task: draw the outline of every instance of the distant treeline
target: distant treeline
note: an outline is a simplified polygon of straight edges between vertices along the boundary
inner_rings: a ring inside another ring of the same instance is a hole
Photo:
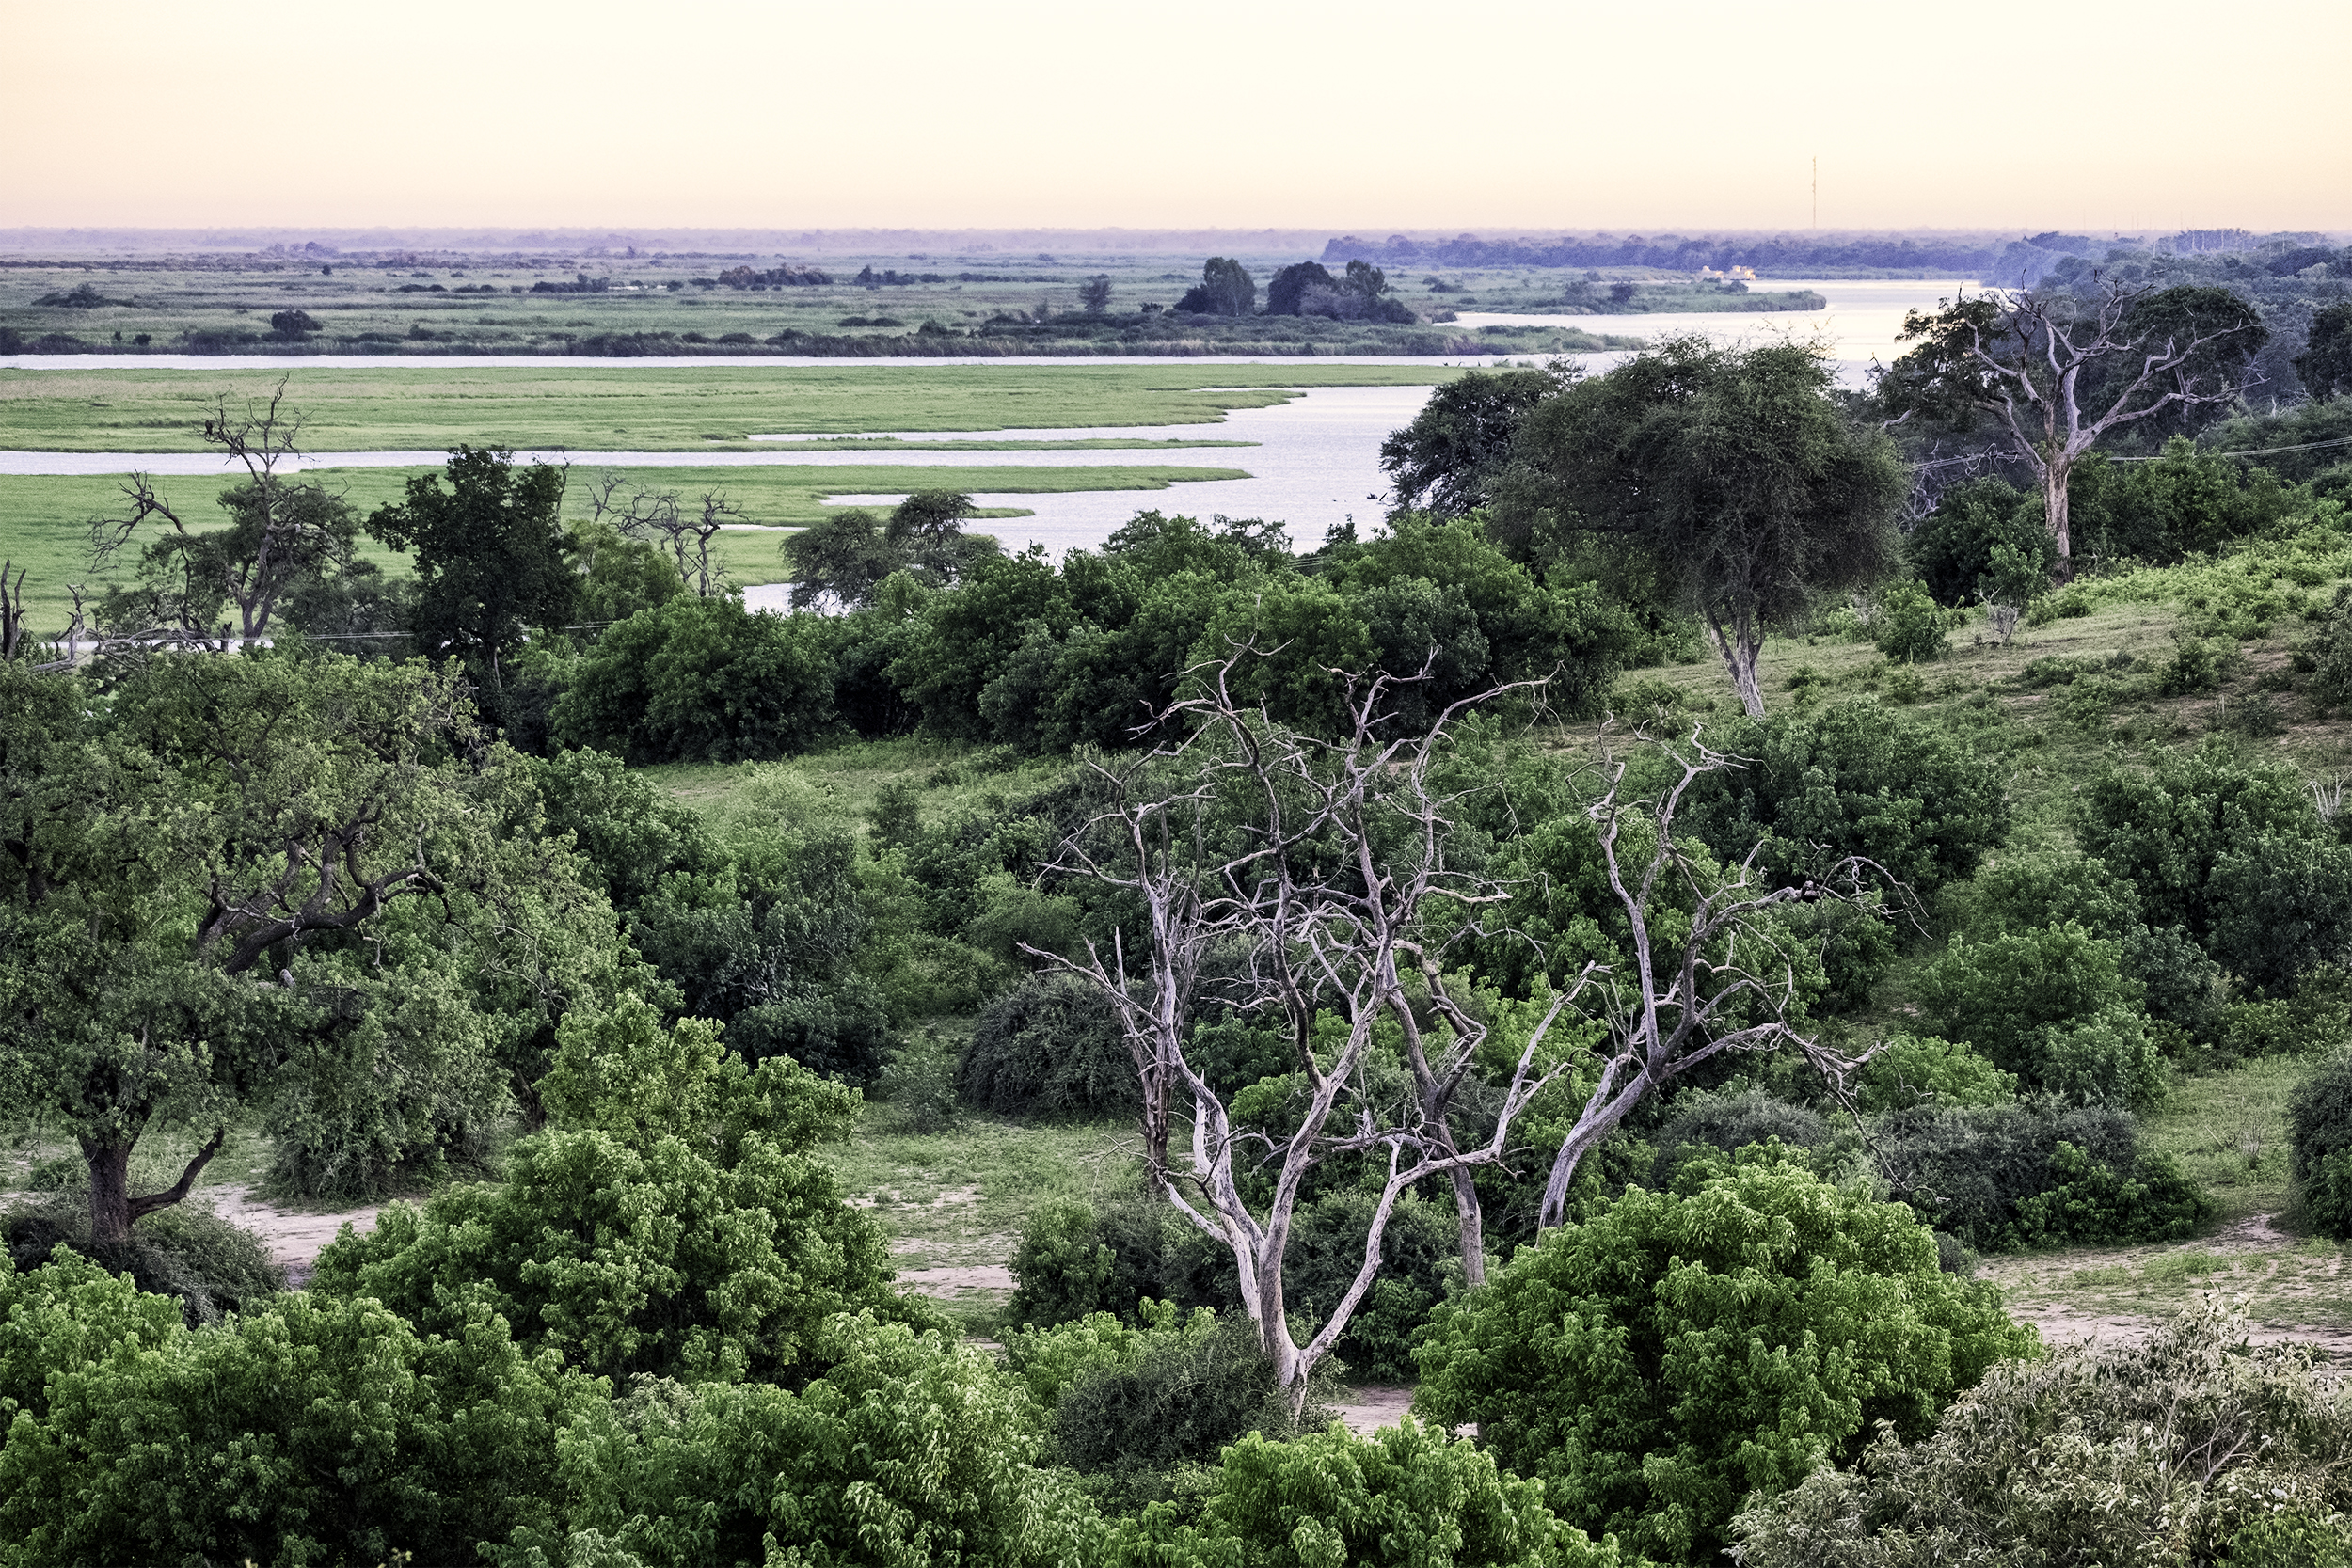
[[[2108,241],[2052,231],[2003,243],[1988,239],[1882,236],[1823,238],[1803,235],[1756,235],[1689,238],[1597,235],[1587,239],[1489,240],[1467,234],[1446,241],[1419,241],[1400,234],[1374,242],[1348,234],[1327,242],[1320,260],[1328,267],[1358,260],[1386,266],[1645,268],[1688,272],[1744,266],[1781,276],[1816,276],[1846,272],[1907,271],[1965,276],[1998,284],[2029,286],[2065,256],[2102,257],[2112,246],[2200,253],[2217,248],[2213,230],[2183,234],[2151,247],[2144,241]],[[2268,248],[2268,242],[2316,239],[2310,235],[2257,237],[2247,233],[2237,247],[2249,252]]]

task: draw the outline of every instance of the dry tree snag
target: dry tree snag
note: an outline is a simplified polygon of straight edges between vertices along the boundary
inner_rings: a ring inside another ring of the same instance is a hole
[[[235,640],[249,647],[269,636],[276,613],[306,576],[348,558],[354,546],[348,510],[338,498],[316,485],[292,483],[280,470],[298,458],[302,416],[283,404],[286,384],[282,380],[265,402],[248,403],[243,415],[232,415],[224,395],[202,423],[202,438],[245,468],[246,483],[222,499],[234,517],[230,528],[199,531],[158,488],[151,475],[134,471],[120,485],[126,507],[90,521],[92,569],[104,569],[151,521],[164,525],[165,537],[145,549],[148,565],[179,579],[154,597],[143,617],[154,625],[123,629],[131,641],[199,647],[227,646],[230,624],[213,619],[233,606]]]
[[[1721,1053],[1795,1047],[1838,1092],[1860,1061],[1842,1058],[1789,1027],[1786,1020],[1794,996],[1795,968],[1758,918],[1773,907],[1856,894],[1874,863],[1852,857],[1831,868],[1830,882],[1778,888],[1758,887],[1756,851],[1727,872],[1710,872],[1676,842],[1674,818],[1695,783],[1737,760],[1702,746],[1696,727],[1681,748],[1662,748],[1680,774],[1654,803],[1623,800],[1626,764],[1613,760],[1608,790],[1586,810],[1596,826],[1612,895],[1630,929],[1630,976],[1586,972],[1572,991],[1581,1014],[1606,1024],[1606,1040],[1584,1107],[1554,1156],[1538,1217],[1539,1229],[1561,1224],[1577,1165],[1650,1094]],[[1678,943],[1661,943],[1654,938],[1658,915],[1668,908],[1688,909],[1689,930]],[[1626,853],[1625,828],[1638,819],[1652,840],[1646,856]]]
[[[610,526],[626,538],[654,543],[671,555],[683,581],[700,598],[725,592],[726,567],[711,554],[717,533],[730,526],[754,526],[749,513],[721,491],[705,491],[691,505],[675,491],[640,488],[623,497],[626,476],[615,471],[599,475],[589,495],[592,520]]]
[[[1771,907],[1824,895],[1820,888],[1757,890],[1753,862],[1720,879],[1673,842],[1674,816],[1693,783],[1728,761],[1691,742],[1673,787],[1655,804],[1622,800],[1623,765],[1591,808],[1614,893],[1635,933],[1630,977],[1590,965],[1552,1003],[1507,1067],[1492,1062],[1492,1130],[1469,1139],[1456,1124],[1454,1101],[1490,1040],[1446,967],[1450,949],[1509,902],[1507,886],[1448,862],[1453,816],[1464,796],[1447,793],[1436,776],[1463,712],[1498,692],[1450,706],[1424,731],[1401,735],[1386,705],[1397,682],[1386,674],[1351,684],[1348,734],[1328,741],[1290,730],[1231,696],[1235,659],[1191,673],[1204,689],[1160,718],[1190,722],[1185,737],[1123,768],[1090,764],[1110,802],[1070,840],[1060,865],[1124,892],[1141,907],[1139,941],[1120,931],[1074,958],[1030,951],[1095,986],[1120,1013],[1144,1089],[1147,1180],[1182,1218],[1232,1251],[1243,1303],[1295,1409],[1314,1367],[1331,1352],[1381,1268],[1385,1229],[1402,1196],[1437,1178],[1453,1187],[1467,1278],[1484,1277],[1484,1224],[1471,1172],[1527,1150],[1512,1137],[1520,1114],[1559,1076],[1589,1073],[1595,1087],[1554,1159],[1543,1218],[1556,1224],[1578,1161],[1653,1090],[1723,1052],[1796,1045],[1831,1073],[1848,1069],[1786,1025],[1794,971],[1759,927]],[[1321,1328],[1301,1345],[1289,1328],[1282,1263],[1308,1174],[1329,1160],[1370,1157],[1380,1183],[1357,1274]],[[1287,1132],[1249,1127],[1186,1051],[1192,1010],[1202,1000],[1282,1022],[1295,1077]],[[1375,1051],[1393,1048],[1411,1073],[1410,1103],[1382,1102],[1368,1088]],[[1597,1059],[1548,1043],[1562,1017],[1603,1024]],[[1678,948],[1660,949],[1652,927],[1670,898],[1692,927]],[[1621,847],[1625,824],[1637,819],[1656,835],[1646,863],[1629,869]],[[1190,1148],[1171,1154],[1170,1128],[1184,1101],[1191,1110]],[[1203,978],[1204,960],[1216,951],[1242,956],[1236,973]],[[1268,1196],[1253,1207],[1243,1180]]]
[[[1933,314],[1909,313],[1900,341],[1920,341],[1921,346],[1902,356],[1881,382],[1891,409],[1940,419],[1991,414],[2003,429],[2010,453],[2032,470],[2041,484],[2062,581],[2073,576],[2069,486],[2074,469],[2109,433],[2167,411],[2233,401],[2262,379],[2252,358],[2268,336],[2258,316],[2241,301],[2197,298],[2218,291],[2158,289],[2101,278],[2087,308],[2068,295],[2027,292],[1963,298]]]

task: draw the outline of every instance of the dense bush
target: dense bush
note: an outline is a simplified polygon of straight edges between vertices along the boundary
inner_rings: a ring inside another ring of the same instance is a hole
[[[2344,1523],[2351,1503],[2352,1407],[2312,1376],[2308,1350],[2249,1345],[2247,1326],[2209,1297],[2164,1323],[2145,1343],[2070,1346],[2052,1356],[2000,1365],[1945,1413],[1931,1436],[1907,1443],[1886,1433],[1853,1468],[1818,1472],[1783,1496],[1760,1500],[1735,1522],[1737,1560],[1747,1568],[1923,1568],[1952,1563],[2034,1564],[2039,1568],[2106,1568],[2117,1563],[2231,1563],[2274,1568],[2343,1568],[2352,1561]]]
[[[2170,1159],[2142,1151],[2130,1116],[2109,1106],[2054,1109],[2020,1103],[1963,1107],[1928,1103],[1883,1117],[1872,1127],[1873,1149],[1897,1196],[1937,1227],[1982,1252],[2067,1243],[2173,1240],[2190,1234],[2211,1207]]]
[[[1926,591],[1940,604],[1956,607],[1971,603],[1979,594],[1979,580],[1992,570],[1994,550],[2004,546],[2022,553],[2047,573],[2056,566],[2056,546],[2042,517],[2039,500],[1998,478],[1967,481],[1941,492],[1933,512],[1907,536],[1907,553]]]
[[[14,1202],[0,1228],[16,1269],[39,1270],[62,1247],[130,1277],[140,1291],[176,1299],[190,1325],[218,1321],[222,1314],[253,1308],[286,1286],[286,1276],[258,1236],[222,1218],[206,1202],[174,1204],[142,1218],[127,1244],[109,1248],[93,1243],[85,1168],[66,1189]]]
[[[1686,1093],[1674,1100],[1672,1112],[1650,1137],[1657,1152],[1650,1185],[1668,1189],[1686,1158],[1706,1153],[1725,1154],[1775,1139],[1789,1150],[1811,1150],[1831,1144],[1836,1135],[1826,1117],[1815,1110],[1754,1089],[1736,1094]]]
[[[600,1394],[550,1355],[526,1356],[485,1304],[455,1310],[449,1335],[421,1335],[375,1302],[294,1294],[196,1331],[182,1330],[115,1289],[61,1260],[15,1284],[16,1309],[83,1354],[53,1363],[42,1409],[25,1405],[0,1449],[0,1563],[173,1561],[381,1561],[400,1553],[437,1562],[475,1561],[474,1544],[546,1519],[557,1492],[557,1430],[602,1402]],[[73,1281],[64,1291],[48,1287],[51,1274]]]
[[[638,764],[677,761],[729,761],[773,758],[803,750],[831,728],[834,719],[834,672],[821,623],[815,616],[779,616],[749,611],[737,595],[679,595],[608,629],[581,661],[571,686],[554,704],[552,733],[564,746],[598,748]]]
[[[1631,1568],[1635,1560],[1611,1538],[1596,1543],[1552,1515],[1540,1483],[1513,1477],[1471,1440],[1455,1440],[1410,1419],[1363,1439],[1336,1425],[1285,1443],[1251,1434],[1226,1449],[1197,1511],[1179,1502],[1153,1504],[1139,1520],[1118,1527],[1107,1562],[1118,1568]]]
[[[2165,1065],[2137,1009],[2141,990],[2122,973],[2122,948],[2071,923],[2054,927],[2033,927],[1973,942],[1959,939],[1921,974],[1916,991],[1927,1021],[1943,1038],[1968,1042],[1999,1069],[2079,1102],[2102,1101],[2145,1106],[2158,1097],[2166,1082]]]
[[[1850,699],[1811,713],[1785,712],[1759,722],[1738,721],[1710,736],[1710,742],[1747,760],[1747,766],[1712,774],[1692,795],[1686,821],[1705,841],[1734,860],[1761,839],[1775,866],[1791,879],[1816,875],[1843,855],[1867,856],[1922,897],[1968,874],[2008,835],[2010,817],[1997,768],[1953,734],[1866,699]]]
[[[2324,1235],[2352,1240],[2352,1053],[2337,1053],[2319,1064],[2297,1085],[2290,1107],[2292,1174],[2298,1186],[2301,1209],[2307,1221]]]
[[[1036,975],[983,1006],[957,1068],[957,1091],[965,1104],[1009,1114],[1097,1115],[1126,1111],[1139,1104],[1139,1085],[1118,1012],[1099,990],[1071,975]]]
[[[1867,1115],[1928,1105],[1963,1107],[2003,1104],[2015,1100],[2018,1085],[2015,1075],[2001,1071],[1967,1047],[1936,1038],[1899,1036],[1883,1042],[1863,1068],[1856,1086],[1859,1108]]]
[[[1905,1209],[1847,1193],[1778,1160],[1754,1154],[1685,1196],[1630,1190],[1581,1225],[1554,1229],[1500,1271],[1486,1289],[1439,1309],[1419,1356],[1423,1376],[1415,1408],[1441,1423],[1478,1422],[1481,1446],[1509,1470],[1545,1480],[1548,1501],[1573,1525],[1612,1531],[1645,1553],[1674,1561],[1709,1555],[1722,1544],[1732,1514],[1751,1490],[1789,1487],[1821,1465],[1854,1454],[1877,1420],[1922,1437],[1943,1407],[1998,1358],[2029,1350],[2034,1338],[2003,1317],[1991,1292],[1941,1273],[1934,1236]]]
[[[2151,927],[2183,926],[2201,942],[2212,937],[2215,912],[2212,884],[2217,860],[2269,838],[2311,838],[2323,836],[2316,811],[2300,780],[2284,768],[2249,759],[2227,737],[2209,736],[2185,752],[2154,752],[2144,768],[2107,767],[2082,790],[2074,827],[2083,849],[2135,884]]]
[[[844,1203],[832,1170],[811,1155],[815,1143],[846,1129],[852,1097],[784,1059],[751,1068],[723,1051],[714,1027],[692,1019],[665,1030],[652,1008],[630,997],[608,1015],[575,1014],[564,1022],[556,1065],[542,1091],[557,1127],[523,1139],[508,1154],[502,1185],[448,1187],[420,1207],[388,1207],[369,1235],[345,1234],[322,1253],[311,1289],[330,1296],[378,1299],[430,1333],[452,1334],[479,1303],[494,1307],[526,1346],[560,1349],[569,1364],[597,1375],[800,1381],[812,1374],[812,1347],[828,1315],[863,1310],[929,1323],[928,1309],[895,1295],[881,1231]]]
[[[771,1386],[641,1384],[626,1400],[583,1413],[566,1436],[555,1522],[518,1530],[485,1554],[499,1568],[638,1564],[644,1568],[699,1568],[732,1563],[889,1564],[893,1568],[968,1568],[975,1563],[1076,1568],[1098,1559],[1100,1520],[1060,1475],[1037,1464],[1044,1443],[1029,1399],[980,1352],[905,1326],[844,1315],[826,1322],[812,1348],[827,1373],[797,1393]]]
[[[1050,1412],[1056,1459],[1084,1472],[1123,1473],[1136,1480],[1185,1464],[1212,1461],[1223,1446],[1252,1431],[1286,1437],[1297,1427],[1277,1385],[1273,1366],[1248,1318],[1200,1307],[1182,1320],[1173,1306],[1146,1302],[1139,1327],[1128,1327],[1106,1314],[1014,1337],[1007,1345],[1007,1362]]]
[[[1943,611],[1928,593],[1914,581],[1898,582],[1883,594],[1871,626],[1872,639],[1879,650],[1891,660],[1909,664],[1938,659],[1948,651],[1948,635]]]

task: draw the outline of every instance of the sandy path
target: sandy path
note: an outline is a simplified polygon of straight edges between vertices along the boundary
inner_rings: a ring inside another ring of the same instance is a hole
[[[221,1217],[262,1237],[273,1259],[287,1271],[290,1284],[299,1287],[308,1281],[319,1252],[348,1224],[360,1232],[372,1230],[382,1205],[372,1205],[333,1213],[282,1210],[255,1198],[248,1188],[237,1183],[200,1188],[196,1198],[209,1203]]]

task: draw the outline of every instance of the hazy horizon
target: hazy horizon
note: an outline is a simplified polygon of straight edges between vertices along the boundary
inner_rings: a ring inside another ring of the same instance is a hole
[[[103,36],[74,8],[17,8],[0,133],[15,150],[0,228],[1105,230],[1511,231],[1801,230],[1815,227],[1814,158],[1822,231],[2352,230],[2352,144],[2331,121],[2352,40],[2352,7],[2290,0],[2229,29],[2182,4],[1982,5],[1963,17],[1822,1],[1770,9],[1708,1],[1635,11],[1487,0],[1436,17],[1405,7],[1252,17],[1246,27],[1206,27],[1196,10],[1018,0],[985,8],[908,0],[885,12],[712,2],[685,21],[608,3],[418,4],[386,15],[255,0],[231,30],[205,13],[133,0],[107,9]]]

